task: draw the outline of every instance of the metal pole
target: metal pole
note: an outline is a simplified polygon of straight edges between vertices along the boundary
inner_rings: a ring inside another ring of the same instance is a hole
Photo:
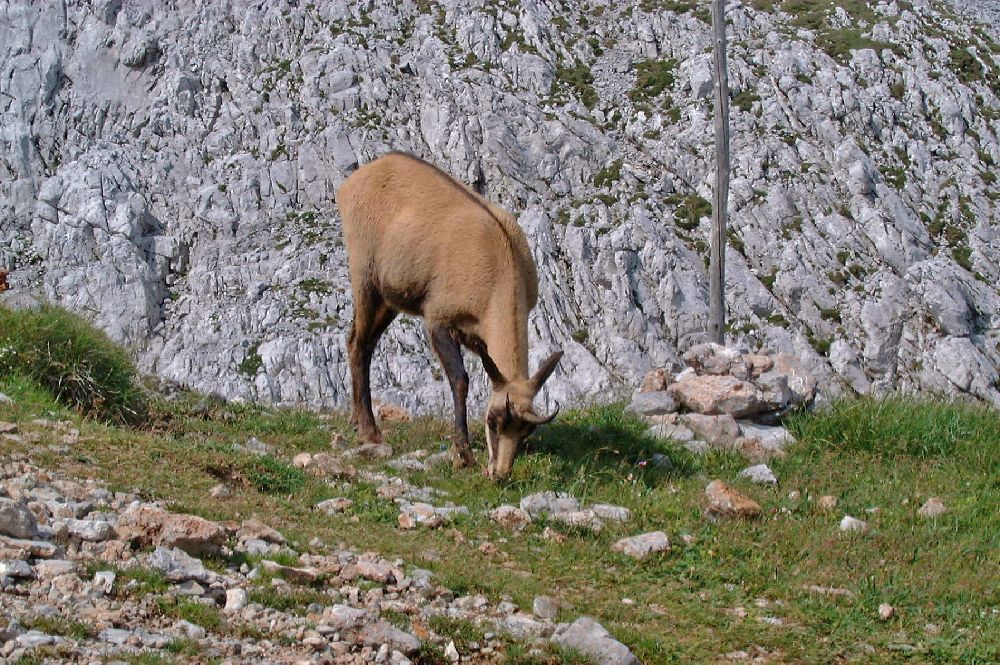
[[[725,314],[724,286],[725,282],[725,256],[730,162],[729,155],[729,96],[726,54],[726,40],[724,6],[725,0],[712,0],[713,19],[715,74],[716,83],[715,87],[716,175],[713,208],[713,223],[710,242],[710,335],[713,342],[724,344]]]

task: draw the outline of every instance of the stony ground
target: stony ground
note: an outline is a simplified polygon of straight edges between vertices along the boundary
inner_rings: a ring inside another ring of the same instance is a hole
[[[342,415],[261,410],[182,393],[162,402],[145,428],[130,431],[81,420],[25,381],[0,378],[0,557],[1,655],[12,662],[173,662],[496,663],[825,662],[993,662],[1000,642],[1000,581],[993,556],[999,547],[996,412],[977,407],[892,401],[836,404],[824,412],[786,416],[787,433],[762,448],[750,418],[770,417],[762,386],[788,385],[787,366],[722,348],[702,347],[682,375],[652,374],[630,407],[644,417],[611,406],[568,413],[540,433],[506,485],[497,486],[473,471],[454,471],[445,463],[448,425],[383,408],[389,447],[357,447]],[[666,427],[679,441],[660,439]]]
[[[138,354],[143,369],[231,399],[345,407],[349,381],[344,345],[352,307],[335,191],[352,169],[392,149],[415,151],[518,214],[540,268],[540,302],[530,319],[533,365],[559,347],[567,351],[541,398],[585,404],[623,397],[650,367],[673,363],[702,334],[707,318],[707,245],[713,168],[712,45],[706,1],[376,0],[369,2],[186,2],[167,8],[140,2],[37,3],[24,0],[0,4],[0,199],[0,268],[9,269],[12,299],[37,294],[86,316]],[[731,341],[792,353],[808,362],[827,393],[918,388],[1000,402],[998,119],[1000,115],[1000,51],[993,2],[755,0],[729,4],[733,171],[727,281]],[[374,384],[383,398],[430,414],[450,408],[451,396],[418,323],[405,317],[391,326],[374,364]],[[471,392],[481,398],[487,386],[476,377]]]

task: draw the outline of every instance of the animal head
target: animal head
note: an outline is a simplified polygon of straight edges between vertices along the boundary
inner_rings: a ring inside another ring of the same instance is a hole
[[[504,479],[510,474],[514,460],[523,442],[538,426],[551,422],[559,411],[558,403],[554,412],[547,416],[537,414],[532,406],[534,397],[555,369],[563,353],[559,351],[550,356],[530,378],[509,380],[500,372],[483,347],[480,353],[484,366],[492,384],[492,392],[486,414],[487,444],[489,459],[485,474],[495,480]]]

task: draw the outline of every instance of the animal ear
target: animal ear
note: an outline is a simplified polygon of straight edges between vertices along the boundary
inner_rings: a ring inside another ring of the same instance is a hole
[[[537,392],[550,376],[556,367],[563,354],[562,349],[553,354],[546,360],[542,364],[538,370],[531,378],[531,384],[534,392]]]
[[[484,368],[494,388],[496,389],[506,384],[507,380],[497,367],[487,351],[486,344],[482,340],[478,339],[471,345],[472,350],[480,356]]]

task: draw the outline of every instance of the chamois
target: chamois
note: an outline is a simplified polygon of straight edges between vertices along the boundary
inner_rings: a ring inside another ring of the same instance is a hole
[[[349,262],[354,312],[348,347],[352,384],[352,421],[362,442],[383,442],[371,408],[370,363],[377,341],[399,312],[422,316],[433,348],[449,380],[453,397],[456,438],[451,449],[454,467],[473,466],[466,416],[468,382],[461,351],[463,345],[479,355],[493,387],[485,417],[489,460],[484,473],[493,479],[507,478],[520,444],[537,426],[551,421],[559,410],[545,417],[534,412],[532,399],[553,372],[562,354],[560,350],[544,361],[534,376],[528,373],[527,315],[537,302],[537,271],[526,240],[514,217],[427,162],[407,153],[391,152],[363,166],[348,177],[337,192]]]

